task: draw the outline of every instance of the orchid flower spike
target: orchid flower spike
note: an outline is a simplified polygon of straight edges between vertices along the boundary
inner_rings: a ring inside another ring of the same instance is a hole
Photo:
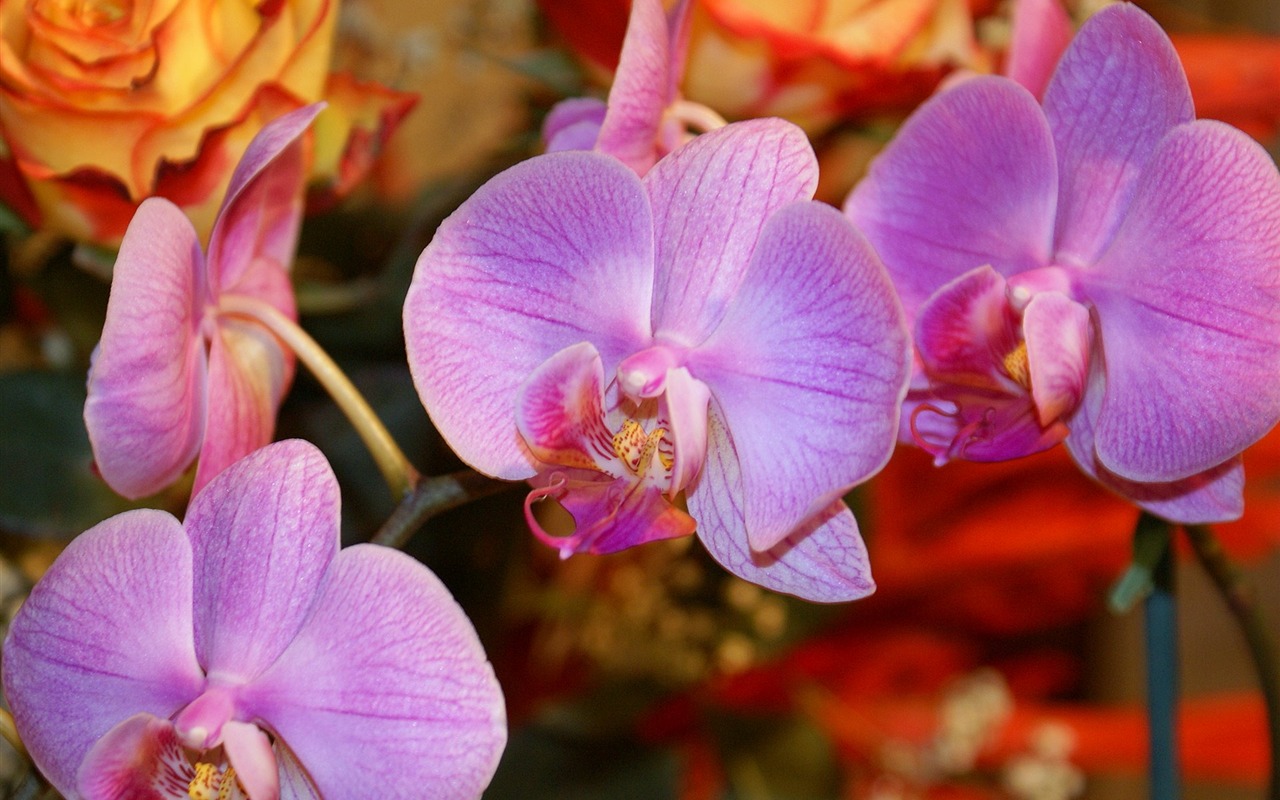
[[[670,12],[665,14],[661,0],[633,0],[627,31],[607,104],[593,98],[574,98],[560,102],[549,114],[542,130],[548,153],[564,150],[593,150],[618,158],[641,176],[659,159],[690,139],[692,132],[704,132],[722,127],[726,121],[708,107],[681,99],[679,88],[687,52],[692,0],[680,0]]]
[[[447,590],[426,567],[401,552],[364,543],[339,551],[339,495],[337,481],[322,454],[306,441],[290,440],[268,446],[227,468],[194,497],[183,523],[161,510],[135,510],[110,518],[75,539],[48,570],[16,615],[3,648],[3,685],[19,733],[41,773],[70,800],[184,800],[188,798],[471,798],[479,796],[495,770],[506,737],[504,699],[473,628]]]
[[[873,590],[863,543],[841,495],[879,469],[891,454],[908,369],[909,337],[888,277],[867,244],[838,212],[811,199],[817,180],[817,161],[802,130],[777,119],[736,123],[693,139],[640,177],[612,156],[576,151],[537,156],[493,178],[443,223],[418,262],[405,307],[405,331],[412,374],[425,407],[452,448],[481,473],[535,484],[529,502],[554,497],[573,515],[577,528],[570,537],[553,538],[528,514],[534,532],[567,556],[576,552],[607,553],[654,539],[697,533],[710,552],[732,572],[759,584],[814,600],[836,601],[863,596]],[[673,502],[684,493],[688,514]]]
[[[140,205],[124,236],[115,267],[103,332],[89,372],[85,420],[98,470],[112,489],[131,499],[151,494],[174,482],[198,456],[194,492],[230,464],[272,440],[277,409],[293,377],[294,357],[266,328],[243,316],[225,313],[231,304],[265,306],[296,320],[296,308],[289,276],[301,218],[305,162],[302,135],[324,104],[313,104],[276,119],[258,132],[235,171],[213,228],[206,258],[193,225],[178,207],[164,198],[149,198]]]
[[[972,78],[936,96],[913,115],[846,202],[845,211],[878,250],[896,283],[915,333],[916,359],[900,437],[932,452],[939,464],[954,458],[984,461],[1020,457],[1064,441],[1081,470],[1160,517],[1189,524],[1232,519],[1242,513],[1242,472],[1238,455],[1280,420],[1280,174],[1265,151],[1240,131],[1218,122],[1195,120],[1188,83],[1169,39],[1152,19],[1133,5],[1106,7],[1084,25],[1062,58],[1039,104],[1019,83],[999,77]]]

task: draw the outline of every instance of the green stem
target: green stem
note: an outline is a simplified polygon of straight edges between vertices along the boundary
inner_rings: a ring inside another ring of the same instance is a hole
[[[1242,630],[1257,673],[1265,705],[1270,744],[1271,768],[1267,798],[1271,800],[1280,800],[1280,670],[1274,641],[1260,611],[1254,590],[1241,571],[1227,556],[1220,543],[1208,527],[1199,525],[1186,526],[1187,535],[1198,560],[1217,588]]]
[[[470,470],[463,470],[452,474],[418,479],[412,492],[405,497],[371,540],[373,543],[401,549],[426,521],[438,514],[476,499],[495,494],[509,487],[511,483],[490,478]]]
[[[368,403],[333,359],[295,322],[266,302],[245,296],[228,295],[219,299],[219,310],[224,315],[249,319],[263,325],[298,356],[351,422],[368,449],[394,496],[398,499],[407,497],[418,481],[418,474]]]

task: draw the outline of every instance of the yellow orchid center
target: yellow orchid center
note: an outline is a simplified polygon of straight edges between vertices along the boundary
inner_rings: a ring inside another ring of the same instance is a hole
[[[188,796],[193,800],[231,800],[245,796],[237,782],[234,769],[229,766],[224,769],[206,762],[195,763],[195,775],[188,787]]]
[[[1027,346],[1025,341],[1019,343],[1017,347],[1004,356],[1002,365],[1005,373],[1013,380],[1027,390],[1031,390]]]
[[[641,424],[632,419],[626,419],[619,430],[613,437],[612,443],[615,454],[628,468],[634,474],[640,476],[646,473],[656,453],[665,470],[670,470],[674,462],[673,454],[660,448],[667,432],[665,428],[658,428],[646,434]]]

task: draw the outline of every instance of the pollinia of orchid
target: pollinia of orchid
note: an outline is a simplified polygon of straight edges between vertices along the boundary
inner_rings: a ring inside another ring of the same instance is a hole
[[[3,683],[18,737],[51,786],[69,798],[291,797],[478,797],[493,776],[507,738],[504,697],[471,622],[430,569],[383,543],[403,544],[427,517],[516,481],[528,483],[524,517],[534,537],[570,560],[690,535],[731,575],[818,604],[857,600],[874,592],[874,558],[844,497],[886,465],[898,443],[926,450],[936,462],[1012,460],[1063,444],[1083,473],[1167,524],[1198,525],[1237,518],[1243,510],[1242,452],[1280,421],[1280,172],[1262,147],[1226,124],[1196,119],[1186,78],[1166,34],[1136,6],[1112,5],[1087,20],[1051,69],[1020,56],[1010,75],[956,79],[913,112],[839,210],[815,199],[819,162],[803,129],[777,118],[730,121],[680,96],[692,3],[636,0],[608,101],[579,98],[558,105],[544,124],[545,150],[490,178],[442,223],[418,259],[402,310],[406,353],[416,392],[436,429],[472,475],[421,476],[335,363],[300,329],[290,274],[302,218],[307,135],[322,105],[304,106],[266,125],[236,167],[206,246],[181,208],[158,197],[140,205],[122,241],[83,413],[99,473],[117,493],[136,500],[195,473],[186,517],[135,509],[85,531],[54,563],[17,616],[3,646]],[[339,485],[322,453],[302,440],[274,442],[276,417],[300,359],[333,396],[367,444],[400,508],[372,543],[338,548]],[[573,519],[568,529],[550,524],[542,512],[556,503]]]

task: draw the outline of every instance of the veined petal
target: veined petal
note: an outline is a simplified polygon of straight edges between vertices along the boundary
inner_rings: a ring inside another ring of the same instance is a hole
[[[914,113],[885,150],[873,161],[868,175],[847,199],[844,210],[881,256],[902,298],[909,322],[913,324],[919,307],[940,287],[984,264],[1006,276],[1049,264],[1058,179],[1052,140],[1044,115],[1033,97],[1017,83],[998,77],[975,77],[935,96]]]
[[[521,436],[532,454],[545,463],[582,469],[599,469],[618,460],[612,448],[612,433],[606,428],[604,412],[603,368],[600,356],[593,345],[583,342],[568,347],[554,355],[536,369],[518,391],[515,406],[515,420]]]
[[[39,769],[60,792],[73,796],[80,764],[96,741],[121,722],[142,711],[166,719],[197,695],[204,680],[192,644],[192,550],[179,522],[166,512],[138,509],[110,518],[77,537],[52,565],[17,614],[3,647],[3,689],[14,714],[16,727]]]
[[[1012,367],[1005,363],[1016,356],[1020,343],[1018,316],[1008,302],[1006,280],[989,266],[981,266],[949,282],[932,295],[920,308],[916,324],[916,348],[924,368],[931,376],[967,387],[1006,392],[1018,392],[1027,379],[1024,364]]]
[[[691,372],[709,387],[731,437],[744,492],[744,519],[751,549],[762,551],[772,548],[813,515],[823,511],[853,486],[880,469],[892,453],[909,370],[909,343],[902,312],[885,271],[866,242],[836,210],[817,203],[797,203],[778,210],[765,227],[751,265],[727,314],[712,336],[688,357]]]
[[[371,545],[357,545],[341,552],[333,561],[310,618],[281,658],[246,691],[245,701],[270,724],[303,765],[324,797],[359,797],[375,786],[381,798],[477,798],[492,776],[507,737],[503,696],[472,626],[443,585],[424,566],[400,552]]]
[[[323,800],[306,770],[299,762],[296,756],[284,742],[277,740],[275,744],[276,759],[280,776],[281,800]]]
[[[599,132],[596,149],[619,159],[639,175],[643,175],[657,160],[656,138],[663,113],[672,100],[667,88],[671,85],[669,41],[667,18],[660,0],[633,0],[628,25],[612,87],[609,94],[607,110]]]
[[[1159,483],[1179,480],[1216,467],[1256,441],[1280,419],[1280,233],[1280,175],[1263,149],[1239,131],[1220,123],[1201,121],[1178,127],[1160,144],[1135,192],[1130,212],[1095,270],[1082,275],[1081,290],[1096,306],[1106,367],[1106,387],[1097,423],[1097,456],[1106,468],[1127,480]]]
[[[798,127],[778,119],[760,119],[732,124],[700,136],[661,160],[643,179],[652,200],[656,249],[652,316],[654,333],[667,335],[689,347],[701,343],[720,321],[743,278],[765,222],[778,208],[793,201],[811,199],[817,182],[817,162],[807,138]]]
[[[597,472],[584,473],[576,470],[555,470],[546,472],[533,480],[535,487],[526,498],[525,507],[526,520],[535,536],[545,544],[558,550],[562,559],[577,553],[608,554],[649,542],[693,534],[697,525],[690,516],[674,506],[659,487],[629,475],[616,478]],[[532,504],[547,497],[555,499],[575,519],[574,533],[564,536],[552,536],[539,523],[532,511]]]
[[[207,393],[209,398],[205,428],[206,433],[192,490],[195,494],[216,475],[235,462],[271,442],[278,408],[293,374],[294,358],[262,325],[243,320],[224,318],[220,323],[210,344]]]
[[[1081,28],[1063,56],[1044,96],[1044,113],[1054,134],[1060,182],[1055,249],[1059,262],[1087,264],[1095,261],[1126,212],[1139,175],[1162,137],[1176,125],[1194,119],[1194,109],[1186,77],[1168,36],[1146,13],[1129,3],[1120,3],[1097,12]]]
[[[286,114],[269,123],[254,137],[234,171],[223,203],[210,236],[209,249],[210,279],[216,292],[236,285],[255,259],[264,259],[287,270],[292,262],[302,215],[305,162],[301,137],[325,104],[316,103]]]
[[[251,679],[275,661],[301,627],[310,610],[324,574],[339,546],[339,489],[329,464],[314,446],[302,440],[287,440],[260,449],[214,477],[192,500],[184,522],[195,554],[194,630],[197,654],[207,672],[231,683]]]
[[[136,498],[151,494],[173,482],[191,463],[199,449],[204,430],[206,361],[200,326],[206,300],[204,262],[196,232],[184,214],[168,200],[153,198],[143,201],[130,224],[117,259],[103,332],[89,373],[85,420],[98,469],[111,487],[126,497]]]
[[[123,720],[95,743],[80,765],[76,796],[88,800],[189,800],[189,787],[195,773],[170,722],[148,713],[140,713]]]
[[[639,179],[615,159],[595,153],[563,152],[536,157],[513,167],[489,181],[443,223],[419,260],[404,308],[406,346],[416,388],[435,425],[462,459],[487,475],[524,480],[536,472],[514,423],[517,390],[537,367],[566,346],[589,340],[599,351],[608,375],[622,358],[647,344],[653,268],[651,215]]]
[[[1236,457],[1201,473],[1177,481],[1145,483],[1127,480],[1109,471],[1097,458],[1095,446],[1096,420],[1102,404],[1102,367],[1094,367],[1091,371],[1090,383],[1083,405],[1071,420],[1071,431],[1066,442],[1070,454],[1082,471],[1108,488],[1154,514],[1177,523],[1188,524],[1206,524],[1236,520],[1242,515],[1244,507],[1243,496],[1244,478],[1241,458]]]
[[[556,152],[564,150],[592,150],[595,146],[607,108],[604,102],[595,98],[569,98],[556,104],[547,115],[543,124],[542,133],[546,152]]]
[[[732,442],[719,417],[712,413],[709,422],[709,444],[707,460],[696,488],[688,494],[688,505],[698,524],[698,535],[710,554],[729,571],[754,584],[816,602],[840,602],[864,597],[875,591],[866,550],[851,512],[837,499],[765,553],[750,548],[745,531],[744,483]]]
[[[1040,424],[1046,426],[1074,411],[1083,398],[1088,374],[1088,360],[1092,345],[1092,330],[1088,309],[1059,292],[1042,292],[1033,297],[1024,311],[1023,325],[1031,390]]]

